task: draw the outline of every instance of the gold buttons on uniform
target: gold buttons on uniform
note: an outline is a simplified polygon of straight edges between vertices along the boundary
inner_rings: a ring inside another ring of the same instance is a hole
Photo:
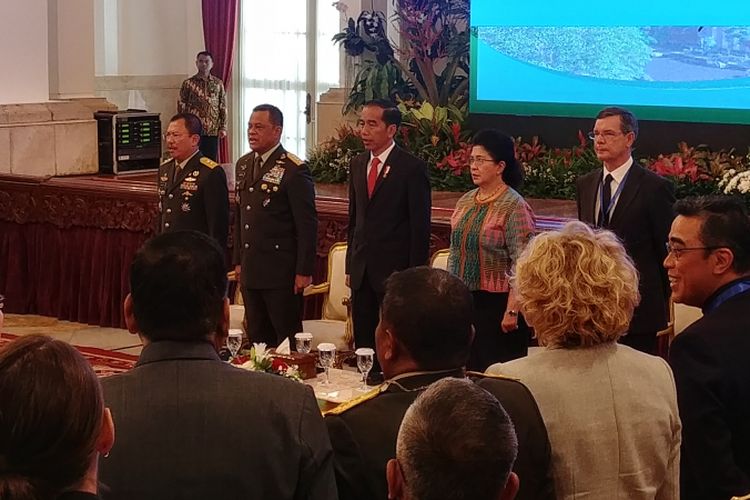
[[[166,210],[166,214],[167,212],[168,214],[172,212],[171,208],[169,208]]]
[[[170,227],[170,223],[166,222],[168,223],[165,223],[165,228],[169,228]]]
[[[173,194],[169,194],[168,197],[169,199],[173,199],[174,197],[174,195]]]
[[[247,230],[250,227],[249,224],[245,224],[244,228]]]
[[[248,249],[250,245],[248,244],[250,243],[245,243],[244,246],[245,249]]]

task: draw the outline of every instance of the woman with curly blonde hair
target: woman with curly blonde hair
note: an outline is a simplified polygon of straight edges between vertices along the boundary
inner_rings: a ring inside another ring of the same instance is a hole
[[[519,378],[534,394],[549,434],[557,499],[566,500],[580,498],[634,499],[679,499],[680,422],[677,407],[675,385],[671,370],[665,361],[616,343],[626,333],[634,310],[639,301],[638,275],[632,261],[615,235],[607,230],[593,230],[582,222],[569,222],[561,231],[544,233],[533,239],[518,259],[513,284],[521,310],[535,331],[543,350],[528,357],[492,366],[486,371]]]

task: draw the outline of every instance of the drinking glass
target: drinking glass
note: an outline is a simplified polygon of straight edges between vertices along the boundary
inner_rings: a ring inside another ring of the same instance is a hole
[[[366,383],[368,373],[372,369],[374,360],[374,350],[371,348],[358,348],[355,352],[357,359],[357,366],[362,374],[362,386],[359,391],[366,391],[370,390]]]
[[[226,341],[226,345],[233,359],[237,354],[242,346],[243,334],[242,330],[236,329],[229,329],[228,336]]]
[[[325,370],[325,380],[320,385],[330,386],[331,384],[329,376],[329,370],[335,360],[336,349],[335,345],[331,343],[320,343],[317,347],[320,363]]]
[[[296,346],[297,352],[301,353],[306,354],[310,352],[312,348],[312,341],[313,337],[311,333],[302,332],[295,334]]]

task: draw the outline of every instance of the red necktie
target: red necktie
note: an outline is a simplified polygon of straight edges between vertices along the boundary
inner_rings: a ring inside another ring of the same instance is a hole
[[[373,158],[368,176],[368,180],[367,184],[368,190],[368,197],[372,197],[378,176],[378,167],[381,162],[379,157]]]

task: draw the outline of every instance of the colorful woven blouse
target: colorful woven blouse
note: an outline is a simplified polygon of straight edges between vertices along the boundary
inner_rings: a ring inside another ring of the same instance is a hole
[[[448,264],[448,270],[463,280],[471,291],[509,292],[508,276],[518,256],[535,232],[535,219],[532,210],[519,193],[509,187],[494,200],[483,203],[477,202],[475,197],[478,190],[474,189],[461,197],[457,203],[451,219],[452,228]]]

